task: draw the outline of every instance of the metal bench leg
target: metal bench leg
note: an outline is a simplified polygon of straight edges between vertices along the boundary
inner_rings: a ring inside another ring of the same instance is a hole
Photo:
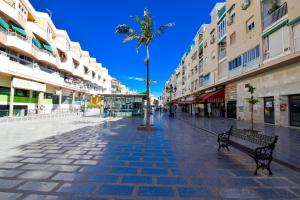
[[[257,173],[260,167],[259,168],[259,163],[257,159],[255,157],[256,169],[254,173],[254,175],[255,175],[259,174]]]
[[[229,150],[230,152],[229,146],[228,148],[228,144],[225,145],[225,146],[228,152]]]
[[[267,165],[267,169],[269,173],[270,176],[272,176],[272,174],[273,174],[271,170],[270,165],[272,161],[272,159],[268,161]]]
[[[221,144],[218,140],[218,151],[220,151],[221,145]]]

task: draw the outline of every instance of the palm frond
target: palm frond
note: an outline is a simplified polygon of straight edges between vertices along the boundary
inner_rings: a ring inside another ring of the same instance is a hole
[[[169,23],[161,26],[152,34],[152,40],[153,40],[157,37],[161,35],[165,30],[173,26],[175,26],[175,23],[171,22],[173,23]]]
[[[132,19],[138,23],[141,28],[145,22],[138,16],[131,16]]]
[[[124,43],[130,41],[135,40],[140,38],[140,35],[136,33],[132,33],[134,34],[129,34],[124,38],[122,42]]]
[[[130,33],[131,29],[132,30],[129,25],[123,24],[121,24],[117,26],[115,30],[115,33],[120,34],[126,34]]]
[[[149,40],[151,40],[150,37],[151,38],[153,30],[153,22],[152,17],[150,12],[146,7],[144,10],[144,18],[145,26],[143,32],[144,36],[149,38]]]

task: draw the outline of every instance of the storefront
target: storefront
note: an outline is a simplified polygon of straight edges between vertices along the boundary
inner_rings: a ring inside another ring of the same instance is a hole
[[[216,90],[215,88],[214,90],[207,92],[203,94],[197,98],[196,102],[203,105],[198,107],[198,111],[200,112],[200,116],[209,117],[225,117],[225,94],[224,89]]]
[[[226,116],[227,118],[231,118],[236,119],[237,117],[237,85],[236,83],[232,83],[227,85],[226,84],[225,91],[225,96]]]
[[[290,115],[290,124],[291,126],[295,126],[300,127],[300,95],[293,95],[295,96],[290,96],[289,99]]]
[[[138,116],[142,116],[144,113],[144,106],[143,108],[145,97],[147,96],[140,94],[132,94],[134,95],[128,94],[125,95],[121,94],[103,94],[104,100],[104,109],[109,113],[107,114],[113,117],[125,117]]]
[[[274,97],[265,97],[264,100],[264,122],[267,123],[274,124],[275,122],[275,116],[274,101]]]

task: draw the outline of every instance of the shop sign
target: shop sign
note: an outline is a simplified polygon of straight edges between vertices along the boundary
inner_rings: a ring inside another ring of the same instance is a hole
[[[25,89],[30,90],[44,92],[46,92],[46,85],[40,83],[27,80],[17,78],[13,78],[12,85],[15,88]]]
[[[244,106],[239,106],[239,112],[244,112]]]
[[[280,103],[280,111],[286,111],[287,109],[287,104],[286,103],[282,103],[281,105]]]

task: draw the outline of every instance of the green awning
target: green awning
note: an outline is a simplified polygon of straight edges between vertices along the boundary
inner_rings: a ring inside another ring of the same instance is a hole
[[[300,16],[299,16],[294,19],[290,21],[288,25],[291,26],[293,26],[299,23],[300,23]]]
[[[28,36],[27,35],[26,31],[17,25],[12,23],[11,24],[12,29],[13,29],[24,37]]]
[[[145,92],[141,92],[138,94],[145,95],[147,94],[147,91],[143,91]]]
[[[218,11],[217,15],[218,13],[218,18],[220,22],[221,18],[222,20],[224,16],[225,16],[226,12],[226,6],[225,5],[219,10]]]
[[[45,49],[50,52],[53,53],[53,50],[51,46],[46,44],[43,44],[44,49]]]
[[[3,19],[3,18],[0,17],[0,26],[4,28],[6,30],[8,30],[9,26]]]
[[[34,37],[33,36],[32,40],[35,46],[39,48],[41,48],[41,45],[39,41]]]
[[[288,24],[288,20],[286,20],[284,21],[271,29],[263,34],[262,37],[264,38],[270,35],[280,29]]]

